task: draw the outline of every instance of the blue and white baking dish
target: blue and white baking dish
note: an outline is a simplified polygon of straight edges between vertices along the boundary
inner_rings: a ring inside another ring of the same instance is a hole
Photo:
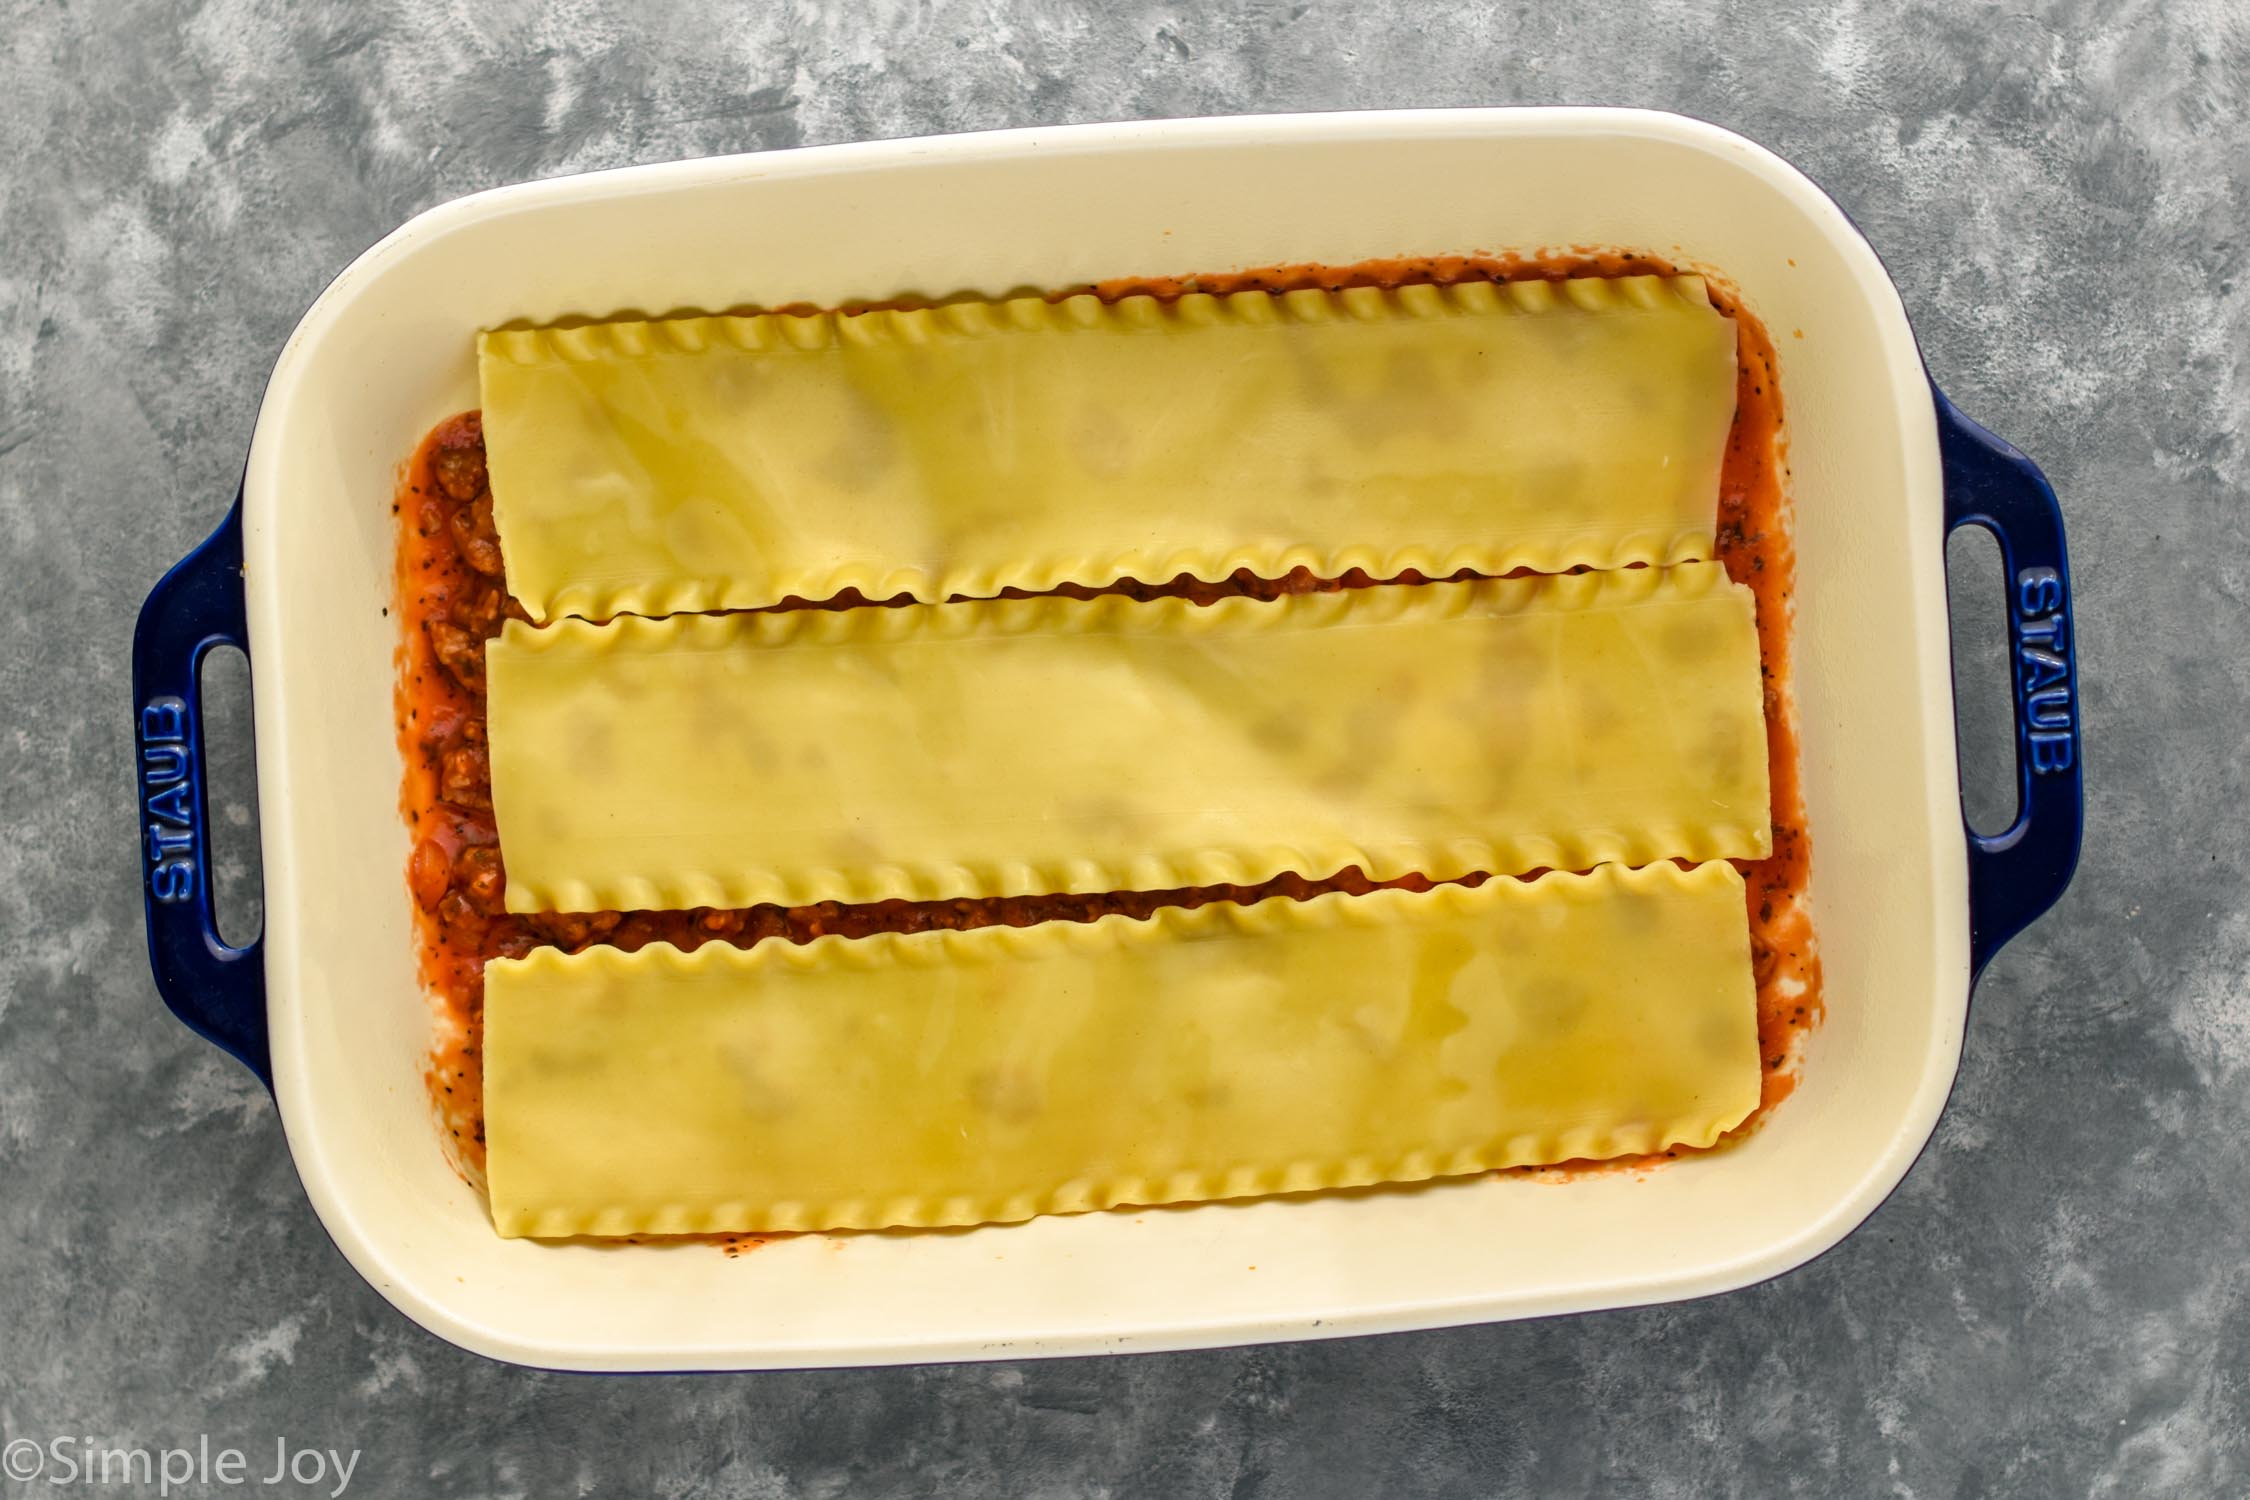
[[[2082,811],[2069,584],[2058,507],[2033,466],[1934,392],[1893,283],[1839,208],[1783,160],[1722,129],[1662,114],[1597,108],[1305,115],[1077,127],[851,145],[627,169],[487,192],[422,214],[354,262],[302,319],[272,373],[235,512],[149,596],[134,647],[150,940],[159,989],[179,1016],[270,1082],[306,1192],[346,1257],[409,1317],[470,1350],[539,1366],[610,1370],[757,1368],[1152,1350],[1409,1329],[1648,1303],[1725,1291],[1794,1268],[1842,1239],[1892,1190],[1931,1133],[1956,1072],[1972,980],[1997,947],[2057,899],[2074,868]],[[1711,1158],[1557,1184],[1491,1176],[1397,1190],[1054,1218],[999,1229],[798,1237],[732,1259],[705,1245],[631,1248],[501,1239],[441,1149],[422,1075],[433,1034],[415,969],[393,716],[393,488],[399,464],[435,420],[476,403],[472,332],[508,320],[1054,287],[1106,278],[1417,253],[1637,247],[1721,274],[1778,338],[1797,531],[1796,685],[1828,1017],[1806,1045],[1800,1085],[1757,1133]],[[1962,823],[1949,660],[1944,539],[1965,524],[1997,534],[2007,570],[2021,814],[2005,834],[1974,838]],[[200,657],[223,641],[252,657],[266,918],[258,944],[222,946],[209,910],[196,684]]]

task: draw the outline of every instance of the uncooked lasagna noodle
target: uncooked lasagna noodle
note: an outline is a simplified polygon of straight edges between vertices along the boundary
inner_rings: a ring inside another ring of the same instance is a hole
[[[1004,588],[1283,574],[1301,564],[1328,578],[1359,566],[1376,578],[1671,562],[1712,556],[1718,472],[1734,406],[1735,334],[1698,277],[1641,277],[1123,299],[1110,305],[1091,295],[837,314],[701,317],[484,333],[480,341],[483,418],[497,524],[512,590],[536,619],[753,607],[858,589],[868,598],[991,597]]]
[[[735,947],[544,950],[486,967],[485,1087],[491,1209],[501,1234],[532,1237],[975,1224],[1095,1209],[1412,1181],[1518,1165],[1710,1145],[1758,1104],[1761,1075],[1742,879],[1729,865],[1497,879],[1480,886],[1163,909],[1147,922],[1128,918]]]
[[[1752,596],[1712,565],[1344,590],[1260,602],[1054,598],[508,627],[488,652],[492,793],[514,911],[685,908],[1092,892],[1262,881],[1288,871],[1319,879],[1356,864],[1378,879],[1585,868],[1600,862],[1764,857],[1771,843],[1762,696]]]

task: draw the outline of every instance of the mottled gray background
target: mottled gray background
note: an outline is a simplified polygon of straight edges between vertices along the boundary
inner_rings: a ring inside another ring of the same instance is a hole
[[[2250,13],[2226,3],[1475,3],[685,5],[446,3],[0,3],[0,1165],[0,1430],[158,1444],[213,1437],[270,1452],[274,1436],[365,1450],[352,1493],[402,1495],[989,1493],[1011,1495],[2200,1495],[2250,1492],[2250,994],[2250,844],[2244,837],[2250,558],[2244,530]],[[129,787],[127,632],[146,587],[220,517],[240,467],[265,374],[301,309],[362,247],[434,202],[522,178],[673,157],[1007,125],[1226,111],[1602,101],[1671,107],[1743,130],[1809,169],[1863,225],[1899,280],[1934,370],[1967,408],[2042,460],[2065,501],[2077,563],[2093,789],[2085,868],[2063,908],[2009,950],[1980,989],[1960,1082],[1937,1140],[1894,1199],[1838,1251],[1773,1285],[1694,1305],[1503,1327],[1191,1355],[891,1371],[622,1380],[525,1374],[460,1353],[409,1326],[351,1273],[315,1225],[262,1092],[164,1014],[145,975]]]

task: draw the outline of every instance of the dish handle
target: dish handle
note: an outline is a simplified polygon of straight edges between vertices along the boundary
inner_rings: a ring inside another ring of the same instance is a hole
[[[145,918],[155,985],[168,1007],[186,1025],[247,1065],[270,1088],[272,1083],[261,936],[243,947],[228,946],[217,929],[209,867],[210,841],[202,733],[201,668],[210,649],[228,644],[249,655],[243,572],[240,493],[217,530],[164,576],[144,601],[133,639],[132,673],[136,716],[136,767]]]
[[[1964,526],[1979,526],[1992,535],[2000,549],[2008,594],[2009,646],[2019,796],[2017,817],[2009,828],[1988,836],[1968,828],[1971,961],[1972,982],[2003,945],[2056,903],[2069,884],[2078,861],[2083,822],[2081,721],[2068,563],[2060,509],[2048,481],[2023,454],[1970,419],[1933,387],[1943,471],[1947,536]]]

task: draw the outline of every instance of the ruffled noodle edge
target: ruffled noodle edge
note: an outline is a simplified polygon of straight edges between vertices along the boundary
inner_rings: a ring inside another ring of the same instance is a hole
[[[613,586],[573,583],[545,596],[518,599],[541,624],[635,616],[655,617],[721,610],[763,610],[792,599],[816,604],[852,590],[872,602],[903,598],[923,604],[993,600],[1010,588],[1041,595],[1067,584],[1099,590],[1128,580],[1161,587],[1183,577],[1215,585],[1244,570],[1259,578],[1280,578],[1301,567],[1318,578],[1334,579],[1358,569],[1380,583],[1410,572],[1441,580],[1464,571],[1494,577],[1522,570],[1557,575],[1579,567],[1607,571],[1673,566],[1712,559],[1716,550],[1715,528],[1701,525],[1676,532],[1640,531],[1621,535],[1598,527],[1559,537],[1526,537],[1507,543],[1469,544],[1442,551],[1418,545],[1385,549],[1363,544],[1328,551],[1308,545],[1240,546],[1217,553],[1193,549],[1164,554],[1132,552],[1112,556],[1022,559],[983,566],[960,565],[940,572],[855,566],[800,572],[775,580],[724,576]]]
[[[1676,1146],[1709,1147],[1747,1115],[1745,1111],[1511,1135],[1459,1150],[1226,1167],[1163,1177],[1077,1178],[1046,1191],[990,1200],[967,1196],[886,1200],[785,1201],[757,1207],[746,1200],[640,1209],[494,1209],[501,1235],[525,1238],[944,1227],[1018,1222],[1039,1216],[1424,1181],[1519,1166],[1652,1153]],[[1052,953],[1173,942],[1227,932],[1258,934],[1314,929],[1339,923],[1412,924],[1513,903],[1597,902],[1621,893],[1695,892],[1704,887],[1739,906],[1743,878],[1727,863],[1708,863],[1685,869],[1665,862],[1637,869],[1608,864],[1583,873],[1553,872],[1532,881],[1494,881],[1478,887],[1440,886],[1426,892],[1331,893],[1302,901],[1276,897],[1252,904],[1214,903],[1198,908],[1162,908],[1144,920],[1114,913],[1093,922],[818,938],[802,946],[771,939],[748,949],[710,943],[689,954],[661,942],[634,952],[597,948],[570,955],[550,948],[490,965],[532,973],[598,964],[624,977],[658,968],[687,973],[730,967],[747,980],[768,969],[808,970],[832,965],[929,967],[1039,958]]]
[[[635,879],[604,886],[573,880],[534,885],[510,879],[507,905],[515,913],[803,907],[827,900],[856,905],[890,900],[929,901],[1256,885],[1288,873],[1323,881],[1356,866],[1377,882],[1418,874],[1441,881],[1482,873],[1507,878],[1538,870],[1577,871],[1604,865],[1646,865],[1673,858],[1699,862],[1764,859],[1771,854],[1771,829],[1765,825],[1715,824],[1652,828],[1569,838],[1530,836],[1512,839],[1270,845],[1253,850],[1136,855],[1130,859],[874,865],[849,869],[816,867],[784,875],[762,871],[734,877],[692,876],[669,882]]]
[[[1529,1133],[1449,1153],[1419,1151],[1392,1158],[1357,1156],[1334,1162],[1300,1162],[1277,1167],[1251,1166],[1150,1178],[1077,1179],[1047,1192],[1014,1195],[995,1203],[969,1198],[881,1200],[849,1199],[826,1205],[784,1200],[757,1210],[744,1201],[588,1212],[568,1209],[495,1210],[494,1222],[502,1237],[540,1239],[717,1233],[817,1232],[961,1227],[1016,1223],[1044,1216],[1248,1198],[1382,1185],[1403,1186],[1515,1167],[1649,1155],[1680,1146],[1711,1147],[1741,1118],[1711,1117],[1605,1130],[1582,1127],[1545,1136]]]
[[[1022,635],[1113,634],[1203,636],[1229,631],[1333,628],[1338,625],[1549,611],[1565,612],[1698,598],[1717,591],[1749,592],[1730,581],[1719,562],[1698,560],[1667,566],[1372,586],[1263,598],[1236,595],[1205,604],[1172,595],[1142,600],[1116,593],[1084,599],[1058,594],[849,609],[622,615],[604,622],[574,617],[539,626],[509,619],[500,638],[506,651],[588,650],[605,653],[769,647]]]
[[[1089,292],[1054,298],[961,299],[920,307],[798,313],[768,312],[609,320],[564,326],[492,329],[479,334],[479,353],[518,364],[579,363],[732,350],[743,352],[810,352],[845,346],[924,345],[941,341],[1025,334],[1124,333],[1234,325],[1261,326],[1458,317],[1638,312],[1718,316],[1703,277],[1642,275],[1553,281],[1421,283],[1392,287],[1188,293],[1170,299],[1142,293],[1107,301]]]

